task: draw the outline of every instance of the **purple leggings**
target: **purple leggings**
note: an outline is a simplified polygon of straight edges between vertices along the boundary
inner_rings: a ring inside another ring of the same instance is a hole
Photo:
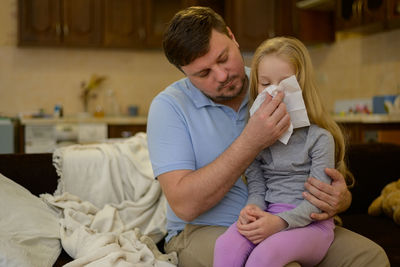
[[[322,260],[331,244],[334,238],[334,224],[332,219],[323,221],[313,222],[305,227],[297,228],[279,232],[269,237],[256,245],[240,234],[237,229],[236,223],[232,224],[216,241],[214,255],[214,267],[240,267],[244,266],[249,267],[256,267],[266,266],[270,267],[279,266],[283,266],[288,263],[295,261],[299,263],[303,266],[314,266]],[[295,208],[293,205],[285,204],[270,204],[267,211],[274,214]]]

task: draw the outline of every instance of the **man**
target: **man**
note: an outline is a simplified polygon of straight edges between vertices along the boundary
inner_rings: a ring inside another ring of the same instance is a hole
[[[248,101],[249,69],[245,67],[239,48],[233,34],[221,17],[209,8],[201,7],[191,7],[177,13],[171,21],[165,34],[163,44],[167,59],[184,73],[187,77],[170,85],[153,100],[149,111],[147,132],[150,157],[155,175],[158,179],[168,201],[166,251],[177,251],[181,267],[212,266],[215,240],[236,220],[247,199],[247,189],[242,174],[261,150],[275,142],[289,128],[290,118],[282,101],[283,93],[279,94],[273,99],[267,98],[255,114],[248,120]],[[389,266],[388,260],[382,248],[369,240],[338,226],[335,232],[335,240],[320,266]],[[327,173],[333,180],[332,185],[324,184],[312,178],[304,185],[308,192],[304,197],[325,212],[309,215],[314,219],[320,220],[328,218],[348,208],[351,201],[351,194],[347,189],[343,176],[335,170],[327,169]],[[267,221],[277,220],[280,229],[284,228],[285,222],[278,217],[264,212],[257,214],[257,220],[249,225],[248,234],[263,234],[263,228],[268,227]]]

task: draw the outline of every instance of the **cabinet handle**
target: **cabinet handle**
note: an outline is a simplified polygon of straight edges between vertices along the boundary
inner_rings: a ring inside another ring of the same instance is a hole
[[[362,15],[362,12],[363,2],[364,1],[360,0],[358,2],[358,14],[361,18]]]
[[[55,28],[57,36],[60,36],[61,34],[61,27],[60,23],[56,23]]]
[[[67,24],[64,24],[63,31],[64,32],[64,36],[68,36],[69,32],[69,28]]]

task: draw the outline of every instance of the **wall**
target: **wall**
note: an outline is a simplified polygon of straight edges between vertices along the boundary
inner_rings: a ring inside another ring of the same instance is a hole
[[[64,111],[67,116],[83,111],[83,105],[80,99],[81,90],[80,85],[82,81],[88,81],[92,74],[104,75],[108,77],[101,89],[103,90],[111,89],[115,91],[123,114],[129,104],[135,104],[139,106],[139,114],[146,115],[152,98],[170,83],[179,78],[183,77],[181,73],[168,63],[161,51],[96,50],[92,49],[25,48],[16,47],[17,31],[17,0],[1,0],[0,6],[0,115],[14,116],[21,112],[34,112],[43,107],[46,112],[51,112],[55,104],[60,103],[64,106]],[[357,98],[365,98],[380,94],[400,94],[400,30],[395,30],[363,37],[343,40],[331,45],[323,45],[309,48],[315,66],[318,84],[329,109],[333,110],[334,101],[338,99]],[[246,57],[246,62],[250,61],[251,55]]]
[[[14,116],[20,112],[35,112],[42,108],[47,112],[52,112],[54,105],[58,103],[62,104],[66,115],[76,114],[83,111],[83,104],[80,98],[81,92],[81,81],[89,81],[91,74],[104,75],[108,77],[101,87],[101,92],[111,88],[115,91],[122,113],[126,113],[127,105],[134,104],[139,106],[139,114],[145,115],[154,96],[172,82],[184,76],[166,60],[161,50],[157,51],[106,50],[82,49],[34,48],[20,48],[16,46],[17,40],[17,0],[1,0],[0,6],[0,114]]]
[[[399,29],[356,38],[349,38],[333,43],[335,44],[309,48],[310,52],[316,72],[317,81],[320,86],[322,94],[329,108],[333,110],[334,100],[361,98],[370,98],[375,95],[396,94],[400,94],[400,31]]]

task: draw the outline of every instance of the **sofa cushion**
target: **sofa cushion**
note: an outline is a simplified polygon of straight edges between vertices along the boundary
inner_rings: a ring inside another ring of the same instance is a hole
[[[58,217],[41,199],[33,195],[26,189],[1,174],[0,175],[0,266],[44,266],[53,266],[61,251],[59,232],[60,227],[58,223]]]
[[[372,143],[370,144],[354,144],[349,147],[347,153],[347,160],[350,171],[352,172],[355,178],[355,185],[351,190],[353,197],[352,203],[349,209],[345,212],[346,214],[357,213],[367,213],[369,205],[371,204],[374,199],[380,195],[381,191],[387,184],[400,178],[400,164],[396,164],[400,155],[400,145],[381,143]]]
[[[43,193],[48,193],[52,194],[56,190],[59,177],[58,176],[52,162],[52,153],[36,153],[34,154],[0,154],[0,173],[26,188],[33,194],[37,196]]]

